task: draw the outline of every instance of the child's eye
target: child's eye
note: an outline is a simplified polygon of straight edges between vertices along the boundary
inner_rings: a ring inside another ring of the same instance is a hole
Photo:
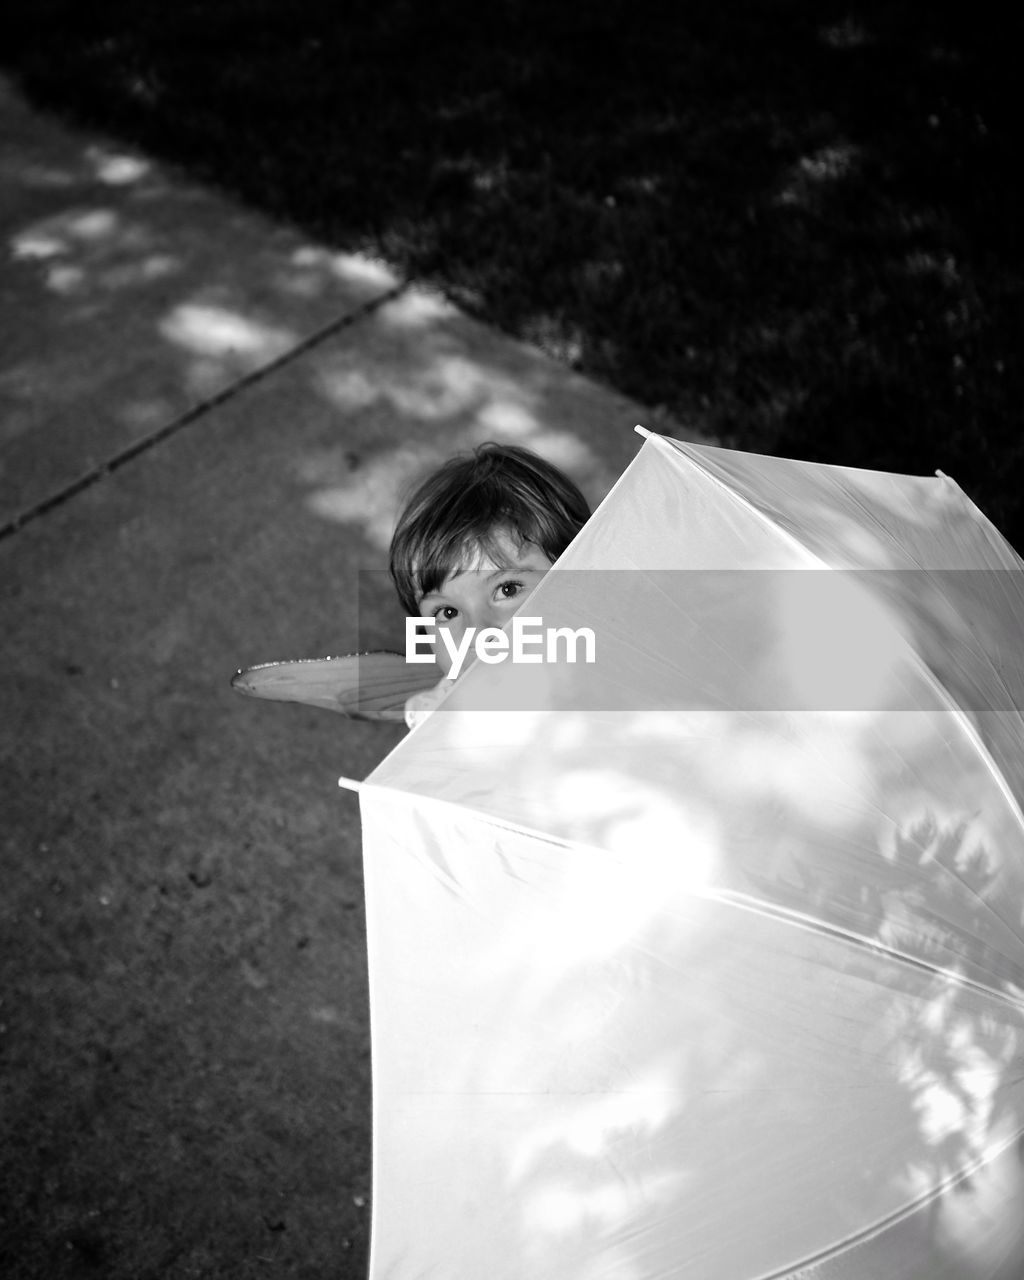
[[[458,616],[458,609],[453,606],[438,606],[433,612],[432,616],[436,619],[444,621],[451,621]]]
[[[516,598],[524,588],[524,584],[520,581],[514,580],[509,580],[500,583],[496,589],[496,594],[503,599],[508,600]]]

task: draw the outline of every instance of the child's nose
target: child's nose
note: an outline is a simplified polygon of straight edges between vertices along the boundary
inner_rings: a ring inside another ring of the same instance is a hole
[[[486,627],[496,627],[500,628],[506,620],[507,615],[507,611],[503,612],[500,608],[492,604],[488,604],[484,609],[481,616],[480,627],[482,629]]]

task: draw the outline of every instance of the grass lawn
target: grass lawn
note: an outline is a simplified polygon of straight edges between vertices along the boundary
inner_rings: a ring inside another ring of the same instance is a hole
[[[408,276],[437,282],[461,305],[573,366],[736,446],[852,465],[954,475],[1018,544],[1024,545],[1020,189],[1013,176],[1023,153],[1014,73],[1022,19],[988,20],[971,7],[799,0],[538,2],[447,0],[428,6],[405,0],[193,0],[170,6],[151,0],[10,0],[3,23],[0,62],[38,102],[122,136],[334,244],[382,254]]]

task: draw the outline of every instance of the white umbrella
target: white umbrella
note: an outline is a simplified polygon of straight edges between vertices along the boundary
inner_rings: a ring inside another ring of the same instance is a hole
[[[374,1079],[374,1178],[371,1280],[739,1280],[800,1275],[805,1280],[1010,1280],[1023,1274],[1024,1188],[1018,1152],[1024,1125],[1024,719],[1022,562],[951,480],[888,475],[705,449],[653,437],[523,610],[550,625],[592,628],[597,647],[594,665],[471,666],[433,718],[409,735],[359,787],[363,823]]]

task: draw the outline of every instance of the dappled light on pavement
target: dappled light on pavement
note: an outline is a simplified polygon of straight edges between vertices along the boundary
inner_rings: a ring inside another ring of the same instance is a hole
[[[316,441],[297,442],[289,469],[311,517],[348,527],[366,538],[376,557],[386,545],[401,493],[417,476],[456,451],[495,438],[531,447],[577,476],[596,502],[634,451],[627,429],[637,416],[636,406],[570,376],[525,346],[506,342],[495,360],[489,333],[428,289],[400,290],[392,272],[377,259],[327,249],[219,202],[211,193],[175,181],[158,166],[127,149],[78,140],[25,113],[19,152],[5,163],[13,194],[0,227],[14,257],[14,279],[24,323],[5,346],[3,447],[0,462],[6,481],[1,516],[13,521],[109,462],[298,351],[290,371],[290,405],[279,411],[285,433],[295,412],[321,424]],[[387,299],[354,343],[342,329],[313,352],[302,353],[306,340],[365,305]],[[611,405],[617,405],[618,456],[600,458],[588,442],[594,430],[605,431]],[[4,108],[25,112],[11,93]]]
[[[6,282],[6,322],[3,337],[3,440],[0,461],[4,482],[0,522],[17,518],[160,428],[164,428],[332,323],[394,290],[397,282],[381,263],[352,254],[332,253],[186,183],[134,151],[70,134],[30,112],[4,82],[0,96],[8,138],[2,165],[4,197],[0,236],[12,259]]]
[[[185,303],[173,309],[159,324],[159,331],[169,344],[192,357],[183,376],[183,384],[198,401],[224,390],[226,378],[239,378],[282,357],[296,346],[298,338],[294,332],[271,324],[255,322],[242,313],[219,306]]]
[[[319,518],[361,531],[381,564],[403,496],[422,475],[456,453],[493,439],[530,448],[573,475],[595,505],[617,474],[605,448],[600,454],[591,443],[596,429],[602,436],[617,403],[622,409],[614,439],[622,466],[635,451],[625,426],[637,408],[571,375],[525,345],[505,342],[496,360],[487,331],[434,293],[410,288],[362,322],[359,344],[339,343],[323,351],[312,374],[316,397],[346,425],[346,443],[297,453],[292,472],[305,492],[304,505]]]

